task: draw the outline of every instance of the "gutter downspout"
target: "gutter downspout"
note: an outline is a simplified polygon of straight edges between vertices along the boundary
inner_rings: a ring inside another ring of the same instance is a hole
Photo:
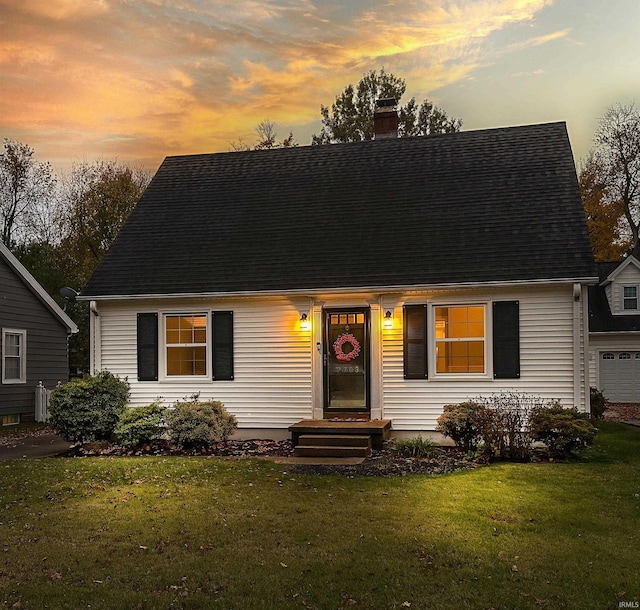
[[[97,302],[92,300],[90,303],[90,370],[92,375],[96,375],[101,369],[101,323],[98,309]]]
[[[581,392],[582,388],[581,379],[581,370],[584,363],[584,354],[581,354],[581,336],[582,314],[582,285],[578,283],[574,283],[573,288],[573,350],[574,372],[574,407],[580,411],[583,411],[583,404],[581,398]]]

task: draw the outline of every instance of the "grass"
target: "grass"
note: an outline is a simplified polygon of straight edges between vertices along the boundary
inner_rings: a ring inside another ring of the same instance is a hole
[[[640,429],[603,423],[597,444],[580,460],[572,463],[503,464],[447,475],[402,477],[394,479],[296,474],[264,460],[209,458],[86,458],[4,462],[0,464],[0,599],[8,608],[233,608],[245,610],[268,608],[469,608],[474,609],[581,608],[618,608],[619,601],[640,601],[638,562],[640,555]]]

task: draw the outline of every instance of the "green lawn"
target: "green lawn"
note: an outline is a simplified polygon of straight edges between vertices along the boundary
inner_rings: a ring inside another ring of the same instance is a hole
[[[582,460],[571,463],[503,464],[448,475],[378,478],[301,475],[264,460],[209,458],[90,458],[0,462],[0,598],[6,608],[231,608],[242,610],[257,608],[428,608],[515,609],[538,608],[595,609],[618,608],[619,602],[640,602],[640,429],[602,423],[598,442]]]

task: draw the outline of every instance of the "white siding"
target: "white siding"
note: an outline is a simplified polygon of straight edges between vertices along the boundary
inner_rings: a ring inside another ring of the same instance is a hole
[[[393,429],[400,431],[432,431],[444,405],[506,390],[514,390],[542,396],[545,400],[560,399],[563,405],[585,409],[586,372],[584,366],[584,294],[575,312],[572,284],[552,287],[538,286],[468,290],[356,295],[280,298],[147,300],[98,303],[100,317],[93,343],[99,367],[129,378],[133,406],[147,404],[160,397],[167,406],[198,391],[203,398],[219,399],[238,419],[241,429],[282,430],[297,420],[322,415],[322,356],[316,345],[322,341],[321,316],[322,306],[371,306],[371,416],[393,419]],[[198,312],[212,310],[234,310],[234,381],[191,380],[148,382],[138,382],[136,367],[136,313],[141,312]],[[402,305],[406,303],[487,303],[487,376],[471,378],[438,378],[433,375],[423,380],[403,379]],[[520,304],[520,337],[521,379],[493,380],[492,375],[491,319],[491,300],[518,300]],[[311,332],[300,331],[298,322],[301,312],[312,314],[313,328]],[[394,328],[382,329],[383,313],[389,309],[394,312]],[[574,366],[574,347],[577,343],[581,351]],[[577,378],[580,383],[578,398],[574,400]],[[574,342],[575,327],[581,336]],[[580,323],[574,324],[574,315],[579,315]]]
[[[538,395],[547,400],[560,399],[566,407],[576,406],[584,411],[584,359],[578,355],[581,384],[580,399],[574,402],[573,287],[565,286],[560,288],[526,288],[516,291],[458,292],[448,295],[442,293],[413,296],[406,302],[488,302],[492,300],[518,300],[520,304],[520,338],[521,372],[520,379],[495,380],[489,377],[470,379],[439,379],[432,375],[426,380],[404,380],[403,375],[402,329],[397,323],[393,330],[383,332],[383,381],[384,417],[392,419],[395,430],[433,430],[444,405],[461,402],[479,395],[489,395],[506,389]],[[489,347],[487,367],[491,371],[491,351]],[[487,336],[491,336],[491,329],[488,325]],[[397,301],[393,303],[397,308],[402,305]],[[488,317],[492,309],[487,306]],[[584,346],[583,337],[579,345]],[[581,332],[583,327],[581,312]]]
[[[101,367],[128,379],[131,386],[131,405],[138,406],[147,404],[159,398],[167,405],[199,391],[201,398],[219,400],[238,418],[239,428],[283,428],[305,417],[311,417],[311,347],[310,334],[300,331],[298,321],[303,307],[286,299],[266,300],[219,301],[190,300],[191,305],[179,300],[155,302],[147,301],[133,301],[127,304],[104,302],[99,304],[101,331]],[[141,312],[161,311],[170,312],[200,312],[210,310],[234,310],[234,381],[193,380],[142,382],[137,381],[136,328],[136,313]]]
[[[613,283],[612,293],[614,299],[612,311],[616,313],[629,313],[637,315],[638,311],[637,310],[625,311],[623,304],[623,290],[624,286],[640,286],[640,271],[633,263],[629,264],[617,274]]]

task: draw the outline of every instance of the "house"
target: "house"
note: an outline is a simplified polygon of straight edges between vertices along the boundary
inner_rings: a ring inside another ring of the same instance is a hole
[[[631,255],[621,262],[607,263],[598,263],[599,281],[598,286],[590,290],[589,303],[589,338],[590,352],[589,365],[592,384],[602,391],[606,398],[614,402],[640,402],[640,262]]]
[[[68,335],[78,331],[76,324],[69,318],[4,244],[0,243],[0,348],[1,368],[0,391],[0,424],[6,425],[34,419],[36,386],[41,382],[46,387],[52,388],[59,382],[67,382],[69,373],[68,360]]]
[[[92,369],[106,369],[130,380],[132,404],[141,406],[161,397],[166,405],[199,391],[201,397],[221,400],[239,421],[239,436],[284,438],[288,426],[301,419],[364,418],[391,420],[396,436],[433,431],[444,405],[506,390],[529,392],[589,411],[587,286],[597,281],[566,125],[556,123],[403,139],[387,137],[364,142],[272,150],[167,157],[80,297],[91,301]]]

